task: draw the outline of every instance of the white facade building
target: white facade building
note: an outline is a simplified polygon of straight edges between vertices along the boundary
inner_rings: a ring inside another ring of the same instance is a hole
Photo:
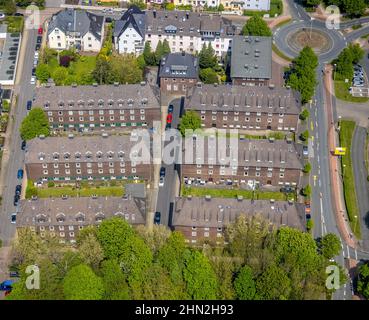
[[[69,9],[66,9],[54,15],[53,15],[49,23],[47,36],[48,38],[48,46],[53,49],[62,50],[73,48],[84,51],[100,52],[102,46],[104,31],[104,17],[95,15],[85,11]]]
[[[239,2],[243,2],[243,9],[246,10],[252,10],[269,11],[270,9],[270,0],[242,0]]]

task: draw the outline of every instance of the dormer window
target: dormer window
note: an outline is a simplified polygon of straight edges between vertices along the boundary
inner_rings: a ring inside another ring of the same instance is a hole
[[[57,213],[56,220],[58,223],[62,223],[65,222],[65,214],[63,213],[59,213],[58,215]]]
[[[69,154],[71,153],[67,152],[65,153],[64,154],[64,159],[69,160],[71,155]]]
[[[101,159],[103,155],[104,154],[100,151],[98,151],[96,155],[98,159]]]
[[[59,160],[59,153],[55,152],[53,154],[53,159],[55,160]]]
[[[108,153],[108,158],[111,159],[113,158],[114,154],[114,152],[110,151]]]
[[[83,105],[84,107],[84,103],[85,104],[83,100],[79,100],[78,102],[78,106],[82,107]]]
[[[121,159],[125,158],[124,157],[124,152],[123,151],[119,151],[118,153],[118,157]]]
[[[39,160],[43,161],[45,158],[45,153],[39,153]]]
[[[104,106],[104,100],[100,99],[99,98],[98,105],[100,107]]]
[[[148,99],[147,98],[143,98],[141,101],[141,104],[144,105],[142,106],[147,105],[148,101]]]
[[[84,222],[85,220],[85,214],[84,214],[81,212],[79,212],[76,216],[76,221],[79,222]]]
[[[69,107],[73,107],[74,106],[74,102],[75,101],[72,100],[68,101],[68,105]]]
[[[95,106],[94,105],[94,100],[92,99],[91,98],[88,102],[88,106],[91,107]]]
[[[92,153],[89,151],[87,151],[86,154],[86,158],[90,159],[91,157],[92,159]]]
[[[124,100],[120,99],[119,98],[118,102],[117,102],[119,107],[122,107],[124,103]]]
[[[132,100],[134,99],[128,99],[127,103],[128,103],[129,106],[132,106],[134,101]]]
[[[36,216],[36,221],[39,223],[45,223],[47,222],[47,218],[45,214],[40,214]]]
[[[76,152],[75,155],[75,156],[76,159],[80,159],[81,157],[81,153],[80,152]]]
[[[60,108],[64,107],[64,102],[63,101],[59,101],[58,103],[59,107],[62,107]]]
[[[47,109],[50,107],[50,102],[48,101],[47,100],[44,104],[44,108]]]
[[[109,99],[108,102],[109,107],[113,106],[114,102],[112,99]]]
[[[95,221],[97,222],[101,222],[105,219],[105,215],[102,213],[97,213],[95,216]]]

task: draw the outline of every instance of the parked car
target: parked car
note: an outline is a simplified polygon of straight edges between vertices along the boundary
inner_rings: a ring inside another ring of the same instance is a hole
[[[43,29],[44,28],[40,27],[38,29],[38,34],[41,35],[43,34]]]
[[[35,49],[36,51],[40,50],[41,46],[40,44],[36,44]]]
[[[1,283],[0,284],[0,291],[8,291],[12,290],[12,286],[15,281],[13,280],[6,280]]]
[[[17,172],[17,178],[19,179],[23,179],[24,172],[23,169],[19,169]]]
[[[5,18],[5,14],[2,12],[0,12],[0,19],[4,19]]]
[[[17,17],[21,16],[25,16],[21,13],[16,12],[15,14],[14,12],[14,16],[19,16]]]
[[[154,224],[160,224],[161,218],[161,213],[159,212],[155,212],[154,219]]]
[[[32,76],[36,76],[36,68],[32,68]]]
[[[167,115],[167,119],[166,120],[168,124],[171,124],[173,119],[173,117],[172,113],[170,113]]]
[[[105,20],[106,23],[111,23],[112,22],[112,18],[110,17],[106,17]]]
[[[286,187],[283,187],[279,190],[282,192],[287,193],[291,193],[295,191],[295,189],[289,186],[284,186]]]
[[[17,194],[15,195],[14,196],[14,201],[13,202],[14,206],[17,206],[19,202],[20,198],[21,197]]]
[[[167,168],[161,167],[160,172],[160,177],[165,177],[166,169]]]
[[[22,186],[20,185],[16,185],[15,191],[15,195],[16,194],[20,195],[21,193]]]
[[[14,224],[16,223],[16,219],[17,213],[13,213],[12,212],[11,216],[10,220],[11,218],[11,223]]]
[[[34,54],[34,59],[38,59],[39,57],[39,52],[35,51]]]
[[[24,139],[21,144],[21,150],[25,150],[26,146],[26,142]]]
[[[164,185],[164,176],[161,176],[159,180],[159,187],[163,187]]]
[[[42,36],[38,36],[36,42],[38,43],[36,44],[41,44],[42,42]]]
[[[174,107],[171,103],[168,108],[168,114],[171,113],[173,113]]]
[[[34,59],[33,64],[33,65],[35,68],[38,64],[38,59]]]
[[[27,102],[27,110],[31,110],[32,106],[32,102],[33,101],[29,100]]]
[[[303,155],[304,157],[308,157],[309,153],[308,151],[308,147],[307,146],[303,146]]]
[[[32,76],[30,82],[31,85],[35,85],[36,83],[36,77],[34,76]]]
[[[15,277],[19,278],[19,272],[17,271],[10,271],[9,274],[10,277]]]

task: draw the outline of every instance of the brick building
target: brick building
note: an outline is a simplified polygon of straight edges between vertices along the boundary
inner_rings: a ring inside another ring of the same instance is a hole
[[[34,106],[43,108],[48,118],[51,130],[68,130],[89,131],[102,129],[106,130],[115,128],[118,129],[126,129],[140,127],[151,127],[154,120],[160,121],[160,113],[159,94],[158,90],[143,82],[140,84],[116,85],[61,86],[45,86],[36,89],[36,95],[33,104]]]
[[[230,155],[230,161],[237,158],[237,161],[223,165],[221,160],[226,160],[219,158],[219,152],[215,159],[210,151],[208,139],[204,139],[204,153],[203,164],[198,164],[195,143],[194,146],[193,156],[187,159],[185,150],[183,158],[184,160],[181,169],[181,175],[184,182],[191,185],[194,182],[204,184],[232,184],[248,185],[251,187],[256,186],[272,186],[276,187],[287,186],[298,186],[300,181],[301,171],[303,169],[302,158],[294,144],[283,140],[277,140],[273,141],[267,140],[238,140],[238,151],[233,149],[232,145],[228,145],[225,149],[227,155]],[[239,153],[235,158],[231,155],[235,152]]]
[[[272,75],[272,37],[234,36],[233,40],[231,58],[231,69],[230,76],[234,85],[247,85],[252,86],[269,85]]]
[[[183,51],[182,53],[174,53],[169,54],[162,58],[160,65],[159,75],[160,87],[161,92],[167,94],[186,95],[187,91],[195,86],[198,81],[198,75],[199,69],[198,62],[198,58],[193,56],[194,55],[187,54]]]
[[[146,209],[144,199],[127,197],[119,198],[121,197],[82,197],[64,199],[60,198],[28,200],[22,200],[20,206],[20,211],[17,216],[17,228],[29,227],[43,238],[48,233],[53,236],[58,236],[61,242],[75,242],[79,231],[87,226],[98,225],[105,219],[113,217],[120,217],[124,219],[129,223],[133,225],[145,225]]]
[[[212,198],[208,196],[204,198],[196,197],[176,198],[172,224],[173,229],[183,233],[188,242],[194,244],[206,240],[219,244],[224,243],[224,232],[227,225],[235,221],[241,215],[251,216],[260,215],[268,220],[277,227],[288,226],[305,231],[306,224],[303,204],[291,203],[284,201],[254,200],[247,200],[240,197],[238,199],[226,198]]]
[[[301,101],[300,96],[295,90],[280,87],[266,86],[253,86],[205,85],[200,83],[195,86],[189,99],[186,99],[185,110],[194,110],[200,114],[202,122],[202,127],[207,128],[215,127],[218,128],[230,128],[250,130],[296,131],[301,110]]]
[[[96,136],[59,137],[37,138],[30,141],[27,145],[27,150],[25,156],[25,166],[28,179],[35,181],[53,181],[102,180],[126,179],[147,180],[151,179],[152,166],[149,164],[131,162],[132,148],[136,143],[130,141],[130,136],[125,135],[119,136],[118,135],[106,137]]]

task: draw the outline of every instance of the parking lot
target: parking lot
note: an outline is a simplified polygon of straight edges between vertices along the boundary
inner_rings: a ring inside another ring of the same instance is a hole
[[[367,74],[366,76],[362,66],[358,64],[357,64],[355,65],[354,66],[354,75],[352,81],[352,86],[355,87],[364,87],[368,85],[368,83]]]

